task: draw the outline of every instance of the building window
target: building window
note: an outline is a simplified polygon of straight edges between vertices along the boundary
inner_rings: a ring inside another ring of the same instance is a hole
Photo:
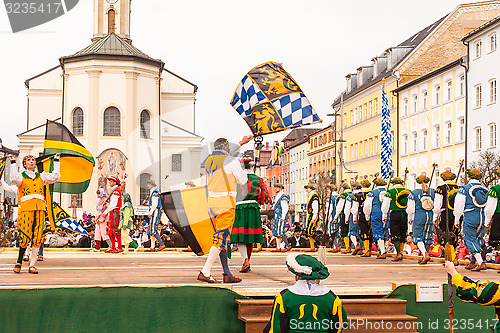
[[[450,79],[447,83],[447,99],[449,102],[452,98],[452,82]]]
[[[476,108],[477,108],[481,107],[482,101],[482,89],[481,85],[479,85],[475,87],[476,97]]]
[[[426,109],[427,107],[427,91],[424,91],[423,94],[423,98],[422,102],[423,104],[423,109]]]
[[[140,202],[141,204],[145,204],[145,201],[147,201],[149,197],[149,192],[150,192],[147,186],[147,182],[151,179],[151,175],[147,173],[143,173],[141,174],[140,175]]]
[[[111,10],[108,11],[108,34],[115,33],[116,29],[115,24],[115,11],[111,9]]]
[[[374,101],[374,113],[375,115],[378,114],[378,98],[375,98]]]
[[[461,75],[460,78],[460,86],[459,84],[460,90],[460,96],[463,96],[465,91],[465,75]]]
[[[83,206],[83,194],[81,193],[77,194],[72,194],[70,197],[70,203],[69,208],[73,208],[73,202],[75,199],[76,206],[75,204],[75,208],[82,208]]]
[[[490,51],[495,51],[497,48],[497,36],[498,35],[494,34],[490,36]]]
[[[149,139],[151,138],[150,116],[150,115],[147,110],[143,110],[140,115],[140,138],[144,138]]]
[[[352,143],[350,146],[350,160],[354,160],[354,147]]]
[[[120,115],[120,111],[115,107],[108,107],[104,112],[104,118],[103,135],[106,136],[120,136],[120,121],[121,123]]]
[[[374,141],[375,150],[375,154],[378,154],[379,152],[379,147],[378,136],[375,136]]]
[[[418,137],[417,132],[413,132],[413,152],[417,152],[418,148]]]
[[[369,103],[369,117],[372,117],[373,115],[373,103],[371,100]]]
[[[476,147],[475,145],[476,150],[481,150],[482,146],[482,137],[481,128],[479,127],[475,129],[476,143]]]
[[[172,154],[172,164],[171,171],[182,171],[182,154]]]
[[[452,140],[452,125],[451,121],[446,123],[446,144],[451,144]]]
[[[489,125],[490,133],[490,148],[496,147],[496,124],[494,123]]]
[[[437,106],[440,102],[440,86],[438,86],[440,85],[436,86],[435,91],[435,103]]]
[[[83,110],[79,107],[73,111],[72,120],[73,134],[76,136],[83,136],[84,122],[84,115]]]
[[[475,47],[475,52],[476,58],[477,58],[481,57],[482,51],[482,43],[483,42],[480,41],[476,42]]]
[[[373,154],[373,138],[370,138],[369,141],[369,153],[371,157]]]
[[[422,150],[426,151],[427,149],[427,140],[428,140],[427,138],[428,134],[427,129],[423,129],[422,132]]]
[[[465,135],[465,121],[464,117],[462,117],[458,119],[459,125],[459,139],[461,142],[464,141]]]
[[[408,115],[408,99],[404,99],[404,111],[403,115],[406,116]]]
[[[364,118],[367,119],[368,117],[368,106],[366,102],[364,105]]]
[[[435,147],[439,147],[440,145],[440,126],[438,125],[437,124],[434,128],[434,139],[435,137],[434,145]]]
[[[350,125],[353,125],[354,123],[354,112],[352,109],[350,112]]]
[[[496,103],[496,79],[494,79],[490,81],[490,103]]]
[[[404,154],[408,154],[408,135],[403,135],[403,150]]]

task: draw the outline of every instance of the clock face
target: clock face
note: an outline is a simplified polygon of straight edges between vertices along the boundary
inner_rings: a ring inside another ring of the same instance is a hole
[[[119,0],[105,0],[110,4],[114,4]]]

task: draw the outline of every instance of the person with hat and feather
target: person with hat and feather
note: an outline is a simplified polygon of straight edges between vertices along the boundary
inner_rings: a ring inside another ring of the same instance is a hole
[[[281,241],[283,241],[285,245],[284,252],[288,251],[290,248],[286,234],[286,225],[288,221],[288,213],[290,197],[284,193],[284,185],[275,182],[274,186],[277,191],[277,193],[274,198],[274,217],[272,225],[272,232],[274,237],[276,237],[276,249],[272,252],[281,252]]]
[[[349,253],[351,252],[348,234],[349,232],[349,228],[348,219],[346,222],[346,217],[344,211],[346,204],[346,200],[348,196],[352,193],[350,186],[345,180],[342,184],[343,192],[341,193],[336,206],[336,211],[334,219],[334,222],[340,224],[340,235],[344,242],[345,250],[344,252]],[[339,252],[340,249],[330,250],[334,253]]]
[[[32,253],[28,272],[32,274],[39,274],[35,265],[44,236],[43,233],[45,224],[46,210],[46,205],[43,186],[57,182],[60,176],[60,154],[54,155],[54,170],[50,173],[43,172],[38,174],[36,167],[36,158],[32,155],[28,155],[23,158],[22,164],[25,169],[22,173],[18,172],[17,166],[14,158],[11,154],[7,156],[11,163],[10,170],[10,178],[12,182],[17,188],[17,193],[19,205],[18,212],[17,226],[19,233],[19,250],[18,259],[13,271],[20,274],[24,254],[31,241],[32,247]]]
[[[381,253],[376,257],[385,259],[385,243],[389,238],[389,228],[388,224],[382,222],[382,203],[385,197],[387,182],[381,178],[377,178],[373,181],[375,188],[368,193],[363,207],[363,211],[366,219],[371,226],[371,231],[374,239],[377,243]],[[371,246],[367,247],[366,239],[364,242],[365,246],[365,252],[361,257],[371,257]]]
[[[107,222],[107,233],[110,238],[111,244],[111,248],[104,252],[111,253],[118,253],[122,252],[121,233],[119,226],[120,219],[121,215],[120,211],[122,207],[123,201],[121,189],[121,182],[119,178],[115,176],[109,176],[107,178],[111,192],[105,203],[105,209],[101,215]]]
[[[382,221],[385,227],[388,224],[391,240],[395,247],[397,253],[396,258],[392,261],[399,261],[403,260],[403,253],[402,255],[408,227],[408,219],[406,211],[408,197],[411,192],[404,187],[404,181],[399,177],[394,177],[389,182],[395,186],[386,192],[382,205]],[[385,260],[386,254],[384,249],[384,254],[376,258]]]
[[[352,183],[352,187],[354,191],[347,196],[344,211],[346,221],[349,221],[349,227],[348,236],[354,246],[354,250],[352,251],[351,247],[341,252],[345,254],[350,253],[356,255],[360,250],[360,245],[358,242],[358,225],[356,221],[355,223],[354,217],[354,213],[351,211],[354,199],[355,196],[359,193],[362,186],[359,182],[356,181]]]
[[[471,253],[475,260],[475,263],[471,257],[471,262],[464,268],[474,271],[487,270],[486,265],[481,255],[483,244],[484,246],[484,237],[486,232],[484,208],[486,204],[488,196],[488,189],[481,185],[482,174],[478,169],[474,168],[465,170],[468,179],[468,183],[460,188],[455,198],[455,205],[454,214],[456,227],[460,229],[460,219],[463,215],[463,224],[462,228],[463,238],[468,251]]]
[[[424,265],[430,260],[429,250],[433,242],[434,229],[433,218],[433,212],[435,191],[427,185],[431,179],[424,174],[420,174],[416,179],[416,182],[421,185],[421,189],[416,189],[412,191],[408,198],[408,202],[406,210],[409,224],[413,224],[413,243],[416,244],[422,254],[423,258],[417,263]],[[406,232],[404,236],[406,239]]]
[[[331,238],[332,242],[332,250],[329,251],[335,251],[335,246],[336,240],[340,227],[338,221],[334,220],[336,210],[336,206],[338,202],[339,198],[336,185],[332,183],[332,184],[327,185],[327,190],[328,188],[329,193],[328,197],[326,201],[326,206],[330,214],[327,218],[329,222],[327,226],[327,235]],[[340,251],[340,246],[338,244],[336,253]]]
[[[490,229],[489,242],[490,245],[497,250],[500,250],[500,189],[500,183],[491,187],[487,195],[488,195],[486,205],[484,209],[485,217],[485,227],[487,228],[491,225]],[[494,170],[497,180],[500,180],[500,167],[499,169]]]
[[[150,248],[144,252],[152,252],[161,251],[166,248],[159,234],[158,229],[159,225],[161,221],[162,211],[160,196],[157,186],[154,180],[150,179],[152,180],[147,181],[147,186],[150,192],[149,197],[147,201],[149,206],[148,219],[148,228],[147,233],[150,238]],[[158,242],[160,248],[155,249],[155,238]]]
[[[437,187],[435,194],[433,213],[433,223],[436,228],[436,233],[438,237],[438,242],[444,247],[448,240],[453,248],[456,247],[460,230],[455,227],[454,220],[453,209],[455,196],[458,191],[458,187],[455,181],[456,175],[448,169],[439,175],[444,182],[445,183]],[[453,263],[458,267],[458,257],[456,257],[454,249],[451,249],[454,257]],[[447,222],[450,235],[446,235],[447,229]]]
[[[327,267],[315,258],[309,255],[305,254],[292,253],[287,256],[286,263],[289,271],[295,274],[295,284],[288,287],[275,296],[270,320],[263,331],[264,333],[305,332],[331,332],[340,333],[348,326],[347,315],[340,298],[336,295],[328,288],[320,284],[320,280],[326,279],[330,274]]]
[[[248,182],[244,185],[239,184],[237,188],[237,192],[234,224],[231,233],[231,242],[237,244],[239,253],[241,254],[243,261],[240,273],[248,273],[251,269],[250,264],[250,260],[253,249],[253,243],[263,243],[262,224],[260,213],[260,206],[270,202],[269,194],[263,180],[252,171],[254,164],[252,158],[242,158],[243,169],[247,171]]]
[[[315,244],[314,237],[316,233],[316,229],[319,221],[319,212],[321,209],[322,204],[321,200],[319,196],[315,190],[316,189],[315,185],[310,182],[310,183],[304,186],[309,196],[307,204],[307,221],[308,221],[306,233],[309,239],[310,247],[309,251],[314,253],[315,249]]]
[[[364,206],[367,196],[370,191],[371,182],[365,178],[360,183],[362,187],[361,191],[360,191],[354,195],[351,211],[353,215],[353,222],[358,225],[358,230],[359,236],[363,243],[364,252],[360,248],[356,254],[361,255],[368,252],[371,248],[372,244],[372,232],[369,220],[368,221],[363,210]]]

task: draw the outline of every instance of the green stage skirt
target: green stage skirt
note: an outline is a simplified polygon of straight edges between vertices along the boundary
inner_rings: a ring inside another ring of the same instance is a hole
[[[260,206],[256,203],[243,203],[236,206],[235,215],[235,219],[231,235],[231,243],[263,243],[262,226],[260,211]]]

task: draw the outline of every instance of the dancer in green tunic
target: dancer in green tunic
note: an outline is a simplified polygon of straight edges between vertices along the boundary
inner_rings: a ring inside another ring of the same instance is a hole
[[[260,213],[260,205],[265,204],[270,202],[270,197],[264,182],[260,177],[256,175],[251,171],[253,167],[252,159],[247,158],[243,160],[243,167],[247,171],[248,182],[244,185],[239,185],[237,191],[235,218],[233,228],[231,232],[231,243],[237,243],[239,252],[242,256],[243,262],[240,272],[245,273],[251,270],[250,265],[250,259],[254,243],[263,243],[262,229],[262,225]]]

